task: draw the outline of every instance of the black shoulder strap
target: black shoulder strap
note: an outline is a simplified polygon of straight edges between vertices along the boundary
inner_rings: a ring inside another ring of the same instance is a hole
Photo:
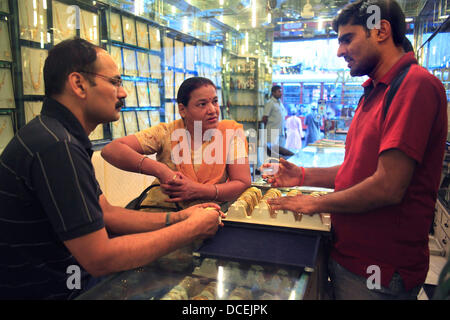
[[[392,81],[388,90],[383,108],[383,120],[385,119],[389,108],[392,101],[400,86],[410,69],[411,65],[412,64],[410,64],[399,72]]]
[[[391,82],[391,83],[388,90],[383,107],[383,120],[385,119],[389,108],[392,101],[400,86],[410,69],[411,65],[416,63],[412,63],[403,68],[394,78]],[[364,93],[360,98],[358,105],[359,105],[361,101],[365,96]]]

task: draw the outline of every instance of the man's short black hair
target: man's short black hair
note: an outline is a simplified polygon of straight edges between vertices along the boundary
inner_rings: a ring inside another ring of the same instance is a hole
[[[281,90],[282,89],[281,86],[277,85],[274,85],[271,90],[271,92],[272,94],[278,90]]]
[[[386,20],[390,23],[392,31],[393,41],[396,46],[403,46],[406,30],[405,16],[399,4],[393,0],[359,0],[345,6],[334,20],[332,24],[335,32],[338,32],[339,26],[351,24],[352,25],[361,25],[369,32],[368,22],[374,12],[368,12],[368,8],[373,5],[380,7],[380,15],[382,20]]]
[[[45,87],[45,95],[49,97],[62,93],[68,76],[73,72],[87,71],[85,72],[96,72],[94,64],[97,58],[97,50],[101,48],[81,38],[76,37],[74,38],[65,40],[55,46],[51,49],[45,62],[43,71]],[[93,86],[94,84],[93,77],[88,74],[83,74]]]

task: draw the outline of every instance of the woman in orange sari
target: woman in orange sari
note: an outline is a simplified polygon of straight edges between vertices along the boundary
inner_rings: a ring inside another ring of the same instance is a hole
[[[200,77],[193,77],[185,80],[180,87],[177,96],[179,112],[182,118],[169,123],[161,123],[131,135],[117,139],[103,148],[102,155],[106,161],[120,169],[155,176],[162,192],[166,196],[153,193],[153,197],[163,197],[166,203],[175,202],[182,202],[185,206],[195,200],[223,202],[234,200],[251,185],[251,180],[246,141],[243,130],[243,126],[232,120],[219,120],[220,108],[215,86],[211,80]],[[155,154],[157,161],[150,159],[146,155]],[[160,199],[149,199],[160,203]]]

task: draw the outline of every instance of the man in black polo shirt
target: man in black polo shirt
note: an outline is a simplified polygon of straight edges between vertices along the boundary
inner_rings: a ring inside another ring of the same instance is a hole
[[[102,193],[96,179],[91,161],[92,151],[88,136],[98,124],[119,120],[123,100],[126,96],[117,66],[107,52],[81,39],[72,39],[61,42],[50,51],[44,67],[45,90],[46,94],[41,114],[19,130],[0,156],[0,284],[0,299],[62,299],[73,298],[85,289],[92,278],[144,265],[194,240],[214,235],[219,225],[219,210],[205,210],[206,206],[218,206],[213,204],[204,204],[171,214],[161,213],[150,214],[126,209],[110,205]],[[68,278],[81,269],[81,287],[71,286]],[[106,229],[121,236],[109,239]]]

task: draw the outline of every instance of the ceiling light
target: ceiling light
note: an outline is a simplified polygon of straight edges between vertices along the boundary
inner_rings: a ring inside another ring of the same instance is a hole
[[[252,0],[252,27],[255,28],[256,26],[256,0]]]

